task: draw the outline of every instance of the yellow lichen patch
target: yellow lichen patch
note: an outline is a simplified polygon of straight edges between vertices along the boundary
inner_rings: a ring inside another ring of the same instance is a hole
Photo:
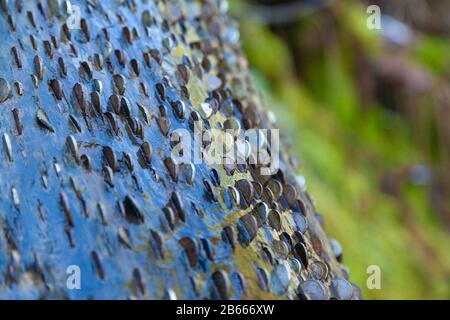
[[[273,293],[260,290],[258,282],[259,282],[256,271],[255,266],[256,261],[262,267],[269,269],[268,265],[256,254],[257,251],[253,248],[243,248],[238,245],[235,250],[234,256],[236,265],[246,280],[246,291],[243,299],[261,299],[265,300],[274,299],[279,299]]]

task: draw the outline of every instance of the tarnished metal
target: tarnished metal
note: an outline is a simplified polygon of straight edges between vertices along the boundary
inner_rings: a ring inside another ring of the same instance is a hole
[[[245,60],[242,56],[235,23],[227,17],[225,1],[202,0],[170,1],[3,1],[0,17],[0,107],[3,111],[0,120],[4,151],[0,169],[0,298],[146,298],[229,299],[252,298],[357,298],[359,293],[347,280],[340,262],[343,253],[335,240],[329,241],[316,217],[312,200],[298,185],[286,154],[282,151],[279,171],[271,176],[260,176],[256,166],[245,163],[234,164],[178,163],[170,156],[173,146],[169,139],[178,128],[204,131],[206,127],[224,129],[273,128],[273,123],[258,96],[253,93]],[[74,289],[67,285],[69,266],[78,266],[80,273],[80,289]],[[244,143],[240,148],[243,153],[248,146]],[[195,120],[204,120],[201,127]]]

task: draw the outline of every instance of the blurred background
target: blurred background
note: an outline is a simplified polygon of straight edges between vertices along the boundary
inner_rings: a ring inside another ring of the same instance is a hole
[[[300,0],[230,0],[230,13],[239,21],[242,41],[257,88],[263,94],[268,106],[275,112],[279,126],[291,142],[291,153],[299,158],[298,174],[305,176],[308,190],[315,198],[318,210],[325,218],[325,228],[329,235],[339,240],[344,249],[344,263],[349,267],[351,280],[360,286],[366,299],[450,299],[450,0],[397,0],[393,1],[327,0],[304,1]],[[381,30],[370,30],[367,26],[367,7],[373,3],[381,8]],[[366,285],[368,265],[378,265],[381,270],[381,290],[369,290]]]

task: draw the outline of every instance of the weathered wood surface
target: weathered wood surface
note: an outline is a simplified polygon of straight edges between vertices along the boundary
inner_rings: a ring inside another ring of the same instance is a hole
[[[228,171],[221,165],[194,164],[195,173],[170,161],[171,147],[168,139],[176,128],[191,129],[189,122],[198,115],[205,116],[204,128],[221,128],[228,118],[244,128],[275,128],[261,102],[252,89],[245,60],[242,56],[235,22],[227,17],[227,3],[223,1],[95,1],[69,1],[81,10],[80,29],[71,28],[67,1],[47,0],[35,1],[1,0],[0,31],[0,130],[3,148],[0,161],[0,298],[70,298],[74,299],[179,298],[341,298],[358,297],[358,290],[353,290],[335,256],[340,256],[339,247],[324,234],[310,198],[296,182],[295,175],[282,146],[280,170],[272,176],[259,176],[254,165],[245,165]],[[80,267],[82,288],[73,290],[67,287],[67,268],[72,264]],[[201,105],[212,108],[212,116],[202,114]],[[237,204],[233,200],[233,190],[241,196]]]

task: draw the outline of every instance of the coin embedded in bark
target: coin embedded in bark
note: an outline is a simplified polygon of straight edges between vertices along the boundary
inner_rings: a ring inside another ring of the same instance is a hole
[[[115,154],[112,148],[108,146],[107,146],[103,148],[103,154],[107,164],[110,166],[113,171],[118,171],[118,162]]]
[[[307,251],[305,245],[302,243],[297,243],[294,247],[293,252],[294,256],[299,260],[300,260],[305,268],[308,268],[308,262]]]
[[[280,234],[280,238],[288,247],[289,251],[291,251],[293,246],[293,242],[291,237],[287,232],[283,232]]]
[[[269,292],[270,290],[270,275],[266,269],[260,267],[256,267],[256,272],[258,280],[258,283],[262,291]]]
[[[274,239],[272,243],[272,246],[274,250],[280,259],[281,258],[282,260],[286,259],[289,253],[289,248],[287,244],[283,241],[275,239]]]
[[[306,280],[300,284],[298,288],[297,293],[299,295],[300,299],[315,300],[327,300],[329,295],[327,290],[323,284],[319,281],[315,280]]]
[[[95,110],[98,114],[102,114],[103,112],[101,99],[100,94],[98,91],[95,91],[91,92],[91,102]]]
[[[237,181],[236,180],[235,186],[238,191],[239,191],[241,200],[241,205],[244,209],[248,207],[252,201],[253,199],[254,192],[253,187],[250,181],[246,179],[242,179]]]
[[[164,300],[178,300],[178,299],[175,292],[171,289],[166,289],[162,298]]]
[[[175,115],[180,119],[183,119],[185,114],[185,107],[184,102],[178,100],[174,102],[173,101],[172,106],[173,110]]]
[[[320,261],[313,261],[309,266],[311,277],[316,280],[325,280],[327,276],[328,272],[328,268],[326,264]]]
[[[199,255],[197,243],[190,237],[185,237],[179,240],[180,245],[184,248],[184,249],[189,262],[191,268],[195,268],[196,265],[198,260]]]
[[[271,190],[275,200],[277,201],[280,197],[283,191],[283,189],[282,185],[278,180],[272,179],[268,181],[267,188],[269,188]]]
[[[300,233],[304,234],[308,228],[308,223],[306,218],[299,213],[297,212],[296,211],[293,215],[293,218],[297,228]]]
[[[8,97],[10,92],[10,86],[8,82],[8,81],[3,78],[0,78],[0,103],[1,103],[7,100]]]
[[[262,250],[262,254],[264,258],[269,264],[273,265],[275,263],[274,256],[271,249],[267,247],[263,247]]]
[[[257,222],[253,215],[249,214],[247,214],[240,218],[237,226],[239,233],[239,240],[245,245],[246,245],[252,241],[255,237],[257,232]]]
[[[104,270],[97,252],[96,251],[92,251],[91,253],[91,257],[93,261],[97,274],[101,280],[104,280],[105,276]]]
[[[122,95],[124,94],[126,86],[126,80],[124,76],[120,74],[115,74],[113,78],[114,78],[114,83],[117,89],[119,94]]]
[[[122,227],[120,227],[118,232],[118,236],[119,242],[129,249],[132,249],[132,245],[129,236],[129,232],[126,228]]]
[[[297,199],[297,191],[293,185],[291,184],[286,184],[283,189],[283,193],[290,207],[292,208],[295,206],[295,202]]]
[[[288,264],[284,263],[280,263],[282,264],[275,265],[275,266],[271,274],[271,288],[273,292],[277,295],[281,295],[287,288],[291,280],[290,268]]]
[[[226,226],[222,231],[222,240],[227,243],[231,245],[233,249],[234,249],[237,239],[237,237],[233,227],[229,226]]]
[[[255,207],[255,212],[257,215],[259,219],[260,222],[261,220],[261,224],[263,224],[267,221],[269,210],[269,208],[266,203],[262,202],[259,202]]]
[[[78,160],[78,144],[75,138],[71,135],[69,135],[66,139],[66,145],[75,160]]]
[[[215,187],[214,186],[209,180],[205,179],[203,182],[204,184],[207,196],[210,201],[217,202],[218,200],[218,198]]]
[[[298,273],[302,270],[302,267],[300,261],[295,258],[291,258],[290,261],[289,260],[292,270],[293,270]]]
[[[212,108],[211,108],[209,103],[205,102],[200,105],[200,107],[199,112],[201,117],[206,120],[207,119],[212,115]]]
[[[5,150],[9,160],[10,161],[12,162],[13,160],[13,156],[11,142],[8,134],[6,133],[4,133],[3,136],[3,142]]]
[[[132,223],[133,224],[140,224],[144,223],[144,215],[140,208],[138,206],[136,202],[131,196],[127,195],[124,200],[123,203],[125,210],[125,216],[128,222]]]
[[[94,79],[93,82],[93,90],[99,93],[100,94],[102,94],[103,89],[103,85],[101,80],[97,79]]]
[[[353,294],[353,287],[351,283],[344,279],[333,279],[331,282],[330,288],[331,296],[339,300],[350,300]]]
[[[281,216],[279,212],[275,210],[272,210],[269,214],[269,216],[268,217],[270,226],[277,231],[280,231],[282,226],[281,221]]]
[[[24,88],[22,83],[18,81],[16,81],[14,82],[14,86],[16,90],[16,91],[19,96],[23,96],[24,94]],[[2,102],[1,100],[0,103]],[[0,90],[1,92],[1,88]],[[1,93],[0,95],[1,97]]]
[[[43,79],[44,67],[42,58],[40,56],[36,55],[34,58],[34,64],[36,75],[37,76],[39,80],[41,80]]]
[[[141,146],[141,150],[147,163],[151,163],[152,157],[152,148],[149,142],[145,141]]]
[[[169,118],[165,117],[160,117],[156,119],[156,120],[161,132],[164,136],[167,136],[169,132],[171,126],[171,122],[170,122]]]
[[[239,121],[236,117],[232,117],[227,119],[224,121],[224,128],[230,130],[240,130],[241,128],[241,126]]]
[[[38,122],[40,126],[53,133],[56,132],[51,124],[49,119],[45,111],[41,108],[40,107],[37,111],[36,116]]]
[[[59,80],[55,79],[51,79],[49,82],[49,84],[55,97],[57,100],[61,100],[62,98],[62,92],[61,83]]]
[[[193,184],[195,176],[196,171],[195,166],[191,163],[185,163],[181,165],[181,170],[188,184]]]
[[[81,109],[82,113],[85,113],[86,111],[86,104],[87,106],[86,98],[86,94],[85,89],[83,85],[79,83],[76,83],[73,88],[73,92],[75,99],[78,104],[79,108]]]
[[[212,278],[213,281],[218,294],[217,298],[222,300],[227,299],[229,298],[230,282],[228,278],[228,276],[226,272],[222,270],[218,270],[213,273]]]
[[[164,159],[164,163],[168,171],[171,178],[174,182],[178,182],[178,166],[172,158],[173,157],[168,157]]]

